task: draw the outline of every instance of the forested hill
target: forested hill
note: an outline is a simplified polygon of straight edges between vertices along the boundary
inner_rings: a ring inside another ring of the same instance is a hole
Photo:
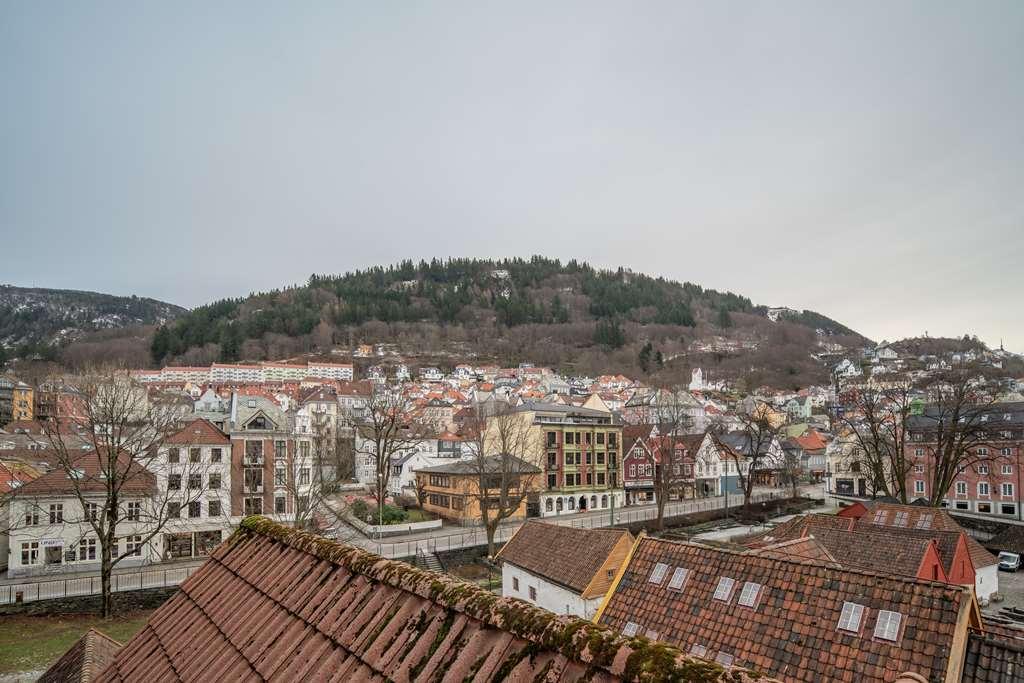
[[[469,353],[508,361],[525,360],[590,369],[603,364],[614,352],[626,353],[632,344],[654,342],[663,355],[687,356],[699,339],[716,338],[721,348],[765,349],[763,342],[770,339],[799,348],[802,363],[825,336],[850,347],[866,341],[850,329],[822,315],[807,311],[790,314],[775,324],[766,319],[767,308],[755,305],[747,297],[623,270],[598,270],[582,262],[537,258],[500,260],[458,259],[411,262],[354,271],[338,276],[314,274],[304,286],[219,301],[196,309],[156,331],[151,348],[155,363],[254,360],[359,343],[394,342],[408,350],[427,352],[454,345]]]
[[[133,326],[163,324],[186,312],[184,308],[153,299],[133,296],[118,296],[86,291],[19,287],[0,284],[0,347],[25,355],[38,351],[54,349],[87,333]]]

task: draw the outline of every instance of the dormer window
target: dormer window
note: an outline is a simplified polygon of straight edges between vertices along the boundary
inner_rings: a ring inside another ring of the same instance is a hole
[[[837,629],[859,634],[861,622],[865,608],[860,604],[849,602],[844,602]]]
[[[896,642],[898,638],[902,617],[901,613],[880,609],[874,631],[874,636],[881,639]]]
[[[649,639],[656,641],[659,636],[659,632],[655,630],[647,630],[644,635]]]
[[[663,580],[669,568],[667,564],[661,563],[656,563],[649,578],[649,582],[655,584],[660,584]]]
[[[633,622],[627,622],[623,628],[622,634],[627,637],[634,637],[637,633],[639,629],[639,625]]]
[[[732,578],[726,577],[721,577],[714,593],[713,599],[722,601],[727,603],[730,601],[735,582]]]

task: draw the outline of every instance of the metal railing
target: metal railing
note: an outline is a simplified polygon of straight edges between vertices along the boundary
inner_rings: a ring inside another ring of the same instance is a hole
[[[0,585],[0,605],[5,605],[101,594],[101,580],[99,575],[65,579]],[[119,592],[176,586],[182,583],[197,570],[198,566],[161,569],[155,569],[111,575],[111,587],[114,592]]]
[[[416,557],[421,551],[436,553],[482,546],[487,544],[486,531],[480,528],[465,532],[416,540],[391,542],[366,539],[344,539],[349,543],[357,545],[389,559]],[[649,520],[657,518],[656,506],[646,506],[640,509],[614,509],[614,521],[611,509],[601,514],[575,518],[570,515],[542,517],[545,522],[578,528],[601,528]],[[725,496],[666,503],[664,514],[665,519],[688,514],[692,514],[725,508]],[[495,534],[495,543],[500,544],[510,539],[521,524],[499,526]],[[780,499],[783,495],[770,493],[757,493],[752,496],[751,503],[758,503]],[[737,509],[742,506],[742,496],[729,496],[729,509]]]

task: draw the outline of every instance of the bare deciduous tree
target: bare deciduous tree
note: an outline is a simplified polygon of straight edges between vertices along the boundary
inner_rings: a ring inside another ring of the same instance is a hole
[[[725,433],[713,430],[712,435],[721,458],[727,463],[731,463],[739,482],[743,497],[744,511],[748,514],[757,474],[779,466],[781,455],[778,451],[777,437],[779,428],[768,411],[756,409],[749,413],[741,411],[736,414],[740,427],[737,431]]]
[[[392,458],[414,448],[416,443],[430,431],[430,425],[412,419],[411,402],[401,393],[400,389],[374,384],[371,394],[367,401],[366,417],[363,423],[355,428],[359,432],[354,450],[356,457],[366,458],[373,466],[374,481],[372,494],[378,509],[378,523],[382,522],[383,507],[388,494],[388,487],[392,473]]]
[[[111,576],[116,565],[156,537],[167,524],[199,499],[205,489],[189,486],[202,464],[188,462],[171,471],[160,449],[166,438],[180,426],[180,406],[151,399],[145,388],[130,379],[126,373],[110,368],[96,370],[75,378],[69,383],[75,389],[77,410],[69,411],[63,418],[44,421],[42,438],[60,470],[67,473],[71,494],[83,511],[81,522],[94,533],[99,544],[102,611],[104,618],[112,613]],[[118,540],[123,534],[122,524],[130,521],[141,543],[119,545]],[[177,483],[177,487],[157,485],[160,477]],[[144,503],[138,507],[127,505],[140,497]],[[65,386],[63,382],[47,382],[50,387]],[[56,405],[63,398],[55,396],[49,399]],[[84,452],[81,443],[84,437],[89,449]]]
[[[995,412],[993,408],[994,398],[980,395],[975,389],[968,370],[957,370],[938,377],[928,388],[931,400],[919,414],[912,415],[908,422],[909,440],[913,448],[923,448],[925,452],[925,465],[928,469],[931,487],[928,496],[931,506],[939,506],[958,476],[968,467],[975,467],[981,462],[999,462],[1000,456],[986,453],[990,444],[998,438],[994,434],[999,427],[988,419]]]
[[[690,405],[680,387],[672,387],[660,391],[657,401],[656,422],[658,436],[655,441],[654,455],[656,460],[653,483],[655,492],[657,513],[656,528],[661,531],[664,527],[664,516],[666,503],[673,496],[681,496],[683,487],[688,480],[685,465],[686,442],[682,438],[693,427],[693,421],[689,413]]]
[[[908,503],[907,476],[914,466],[907,456],[907,427],[912,408],[912,386],[908,383],[898,383],[885,390],[861,390],[854,394],[852,405],[839,419],[840,423],[846,426],[851,440],[856,446],[850,449],[850,457],[856,460],[869,476],[873,493],[897,498],[904,503]]]
[[[466,421],[464,428],[470,453],[469,466],[473,474],[474,486],[468,493],[478,506],[481,522],[486,532],[489,558],[494,556],[495,536],[500,524],[517,513],[528,501],[530,495],[537,491],[537,483],[541,470],[536,464],[543,455],[543,450],[529,423],[508,404],[497,402],[485,409],[478,405],[473,416]]]

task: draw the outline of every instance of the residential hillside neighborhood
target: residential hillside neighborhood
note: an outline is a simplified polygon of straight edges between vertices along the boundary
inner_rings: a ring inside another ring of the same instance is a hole
[[[583,619],[612,647],[642,658],[655,642],[682,668],[699,661],[709,677],[767,675],[778,680],[972,680],[982,667],[1019,666],[1024,629],[1012,616],[1024,606],[1024,592],[1002,590],[997,551],[1024,552],[1020,471],[1024,431],[1024,379],[1000,372],[1006,351],[911,357],[886,342],[834,362],[831,383],[790,392],[763,388],[744,393],[695,369],[688,385],[664,386],[621,375],[577,376],[526,363],[509,368],[486,365],[418,366],[357,346],[350,361],[309,359],[181,366],[50,377],[34,385],[9,374],[0,385],[4,425],[0,433],[0,603],[16,604],[44,584],[97,575],[102,583],[158,568],[186,567],[192,575],[152,619],[174,609],[204,613],[221,634],[292,613],[285,598],[272,596],[287,586],[308,603],[293,628],[308,628],[338,597],[303,592],[305,569],[290,578],[248,563],[285,555],[310,571],[362,577],[392,597],[354,621],[361,633],[392,629],[379,615],[461,613],[535,651],[553,642],[496,616],[506,608],[553,616],[562,630]],[[454,541],[478,552],[502,579],[489,588],[456,582],[441,592],[420,590],[434,570],[450,575],[438,551]],[[410,681],[434,666],[463,666],[468,653],[444,650],[450,662],[364,658],[371,643],[328,635],[322,646],[382,675],[404,665]],[[102,678],[129,679],[138,666],[166,666],[168,632],[154,651],[146,628],[130,643],[110,649]],[[743,524],[715,543],[671,532],[687,514],[718,509]],[[252,615],[212,613],[204,587],[226,576],[261,605]],[[598,665],[609,680],[632,680],[614,659],[596,661],[582,651],[557,664],[567,672]],[[816,511],[775,520],[758,512],[774,501],[817,505]],[[357,554],[388,550],[395,570],[369,569]],[[525,664],[510,653],[475,666],[516,672]],[[241,666],[246,653],[227,647],[207,664]],[[466,613],[458,585],[480,592],[479,605]],[[998,666],[976,653],[996,648],[1009,659]],[[267,645],[284,659],[289,662],[286,639]],[[360,373],[357,359],[379,359]]]

